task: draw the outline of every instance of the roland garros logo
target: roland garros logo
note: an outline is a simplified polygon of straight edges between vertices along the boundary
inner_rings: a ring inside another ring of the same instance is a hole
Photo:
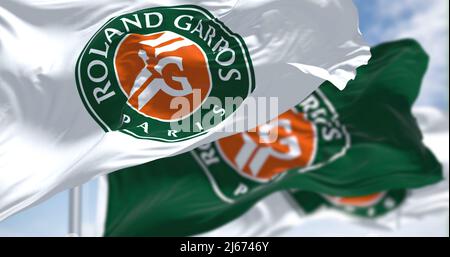
[[[191,151],[193,156],[203,170],[209,180],[216,195],[226,202],[231,202],[240,197],[269,188],[269,184],[275,184],[303,173],[317,169],[345,155],[350,145],[350,139],[345,127],[339,120],[339,116],[332,104],[321,91],[317,90],[301,103],[292,109],[282,114],[278,118],[259,126],[253,131],[236,134],[219,140],[214,143],[206,144]]]
[[[196,6],[187,5],[183,6],[151,8],[121,15],[110,20],[93,36],[84,49],[78,60],[76,71],[78,88],[86,108],[105,131],[121,131],[137,138],[158,140],[170,142],[183,140],[200,135],[217,125],[201,118],[206,117],[223,120],[236,110],[238,105],[231,109],[223,109],[223,105],[205,104],[211,96],[223,102],[229,97],[245,99],[254,88],[254,76],[250,58],[244,42],[240,36],[232,32],[222,23],[205,10]],[[187,123],[192,125],[186,130],[173,130],[177,123]],[[180,104],[179,98],[183,98],[184,104]]]
[[[200,147],[193,151],[194,156],[203,168],[211,182],[216,193],[221,199],[227,202],[233,202],[235,198],[245,195],[260,186],[281,177],[289,170],[310,165],[314,159],[316,137],[313,124],[305,119],[304,114],[300,113],[295,110],[290,110],[276,119],[257,127],[256,131],[240,133],[219,140],[214,144],[208,144]]]

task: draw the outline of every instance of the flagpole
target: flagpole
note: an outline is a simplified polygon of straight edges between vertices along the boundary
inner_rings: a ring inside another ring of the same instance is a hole
[[[73,188],[69,190],[69,219],[68,230],[69,236],[79,237],[82,236],[82,186],[78,186]]]

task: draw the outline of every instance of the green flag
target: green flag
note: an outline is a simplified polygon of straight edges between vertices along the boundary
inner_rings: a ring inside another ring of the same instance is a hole
[[[289,111],[279,116],[277,122],[273,121],[261,126],[254,132],[241,133],[198,148],[188,153],[116,172],[108,176],[109,189],[105,229],[105,236],[179,236],[192,235],[213,229],[241,215],[259,200],[275,191],[292,189],[342,197],[373,194],[379,192],[416,188],[434,183],[442,179],[441,165],[423,143],[421,133],[411,112],[411,108],[419,92],[421,81],[427,67],[428,57],[421,47],[412,39],[378,45],[371,50],[373,56],[368,65],[358,69],[357,77],[341,92],[327,82],[301,103]],[[277,131],[276,140],[270,140],[271,131]]]

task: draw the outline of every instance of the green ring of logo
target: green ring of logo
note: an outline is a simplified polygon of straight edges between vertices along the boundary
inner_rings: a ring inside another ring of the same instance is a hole
[[[215,106],[200,104],[201,108],[192,111],[189,115],[178,121],[169,121],[159,120],[142,114],[128,103],[128,97],[123,91],[116,73],[115,60],[115,53],[123,39],[130,34],[147,35],[162,32],[173,32],[190,40],[202,49],[206,57],[211,80],[211,87],[208,97],[217,97],[224,106],[226,97],[240,97],[244,100],[255,88],[255,79],[251,59],[244,41],[239,35],[232,32],[222,23],[206,10],[197,6],[189,5],[182,6],[149,8],[121,15],[111,19],[99,29],[86,45],[79,57],[76,66],[76,80],[79,93],[86,108],[91,115],[105,131],[120,131],[137,138],[155,140],[167,142],[176,142],[202,135],[217,124],[203,123],[197,124],[199,120],[209,113],[213,114]],[[177,131],[171,134],[172,129],[175,122],[179,123],[188,122],[190,128],[186,131]],[[238,106],[230,110],[225,108],[220,120],[222,121],[234,112]]]

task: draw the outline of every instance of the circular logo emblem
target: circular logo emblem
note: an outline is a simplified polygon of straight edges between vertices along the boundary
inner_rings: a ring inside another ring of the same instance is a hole
[[[254,88],[254,76],[250,58],[244,42],[240,36],[232,32],[222,23],[212,16],[208,11],[196,6],[187,5],[183,6],[150,8],[121,15],[110,20],[92,37],[80,55],[76,67],[76,77],[78,88],[84,104],[93,117],[105,131],[120,131],[139,138],[173,142],[188,139],[202,134],[222,121],[237,109],[238,105],[233,108],[224,108],[225,98],[246,98]],[[208,103],[209,98],[215,99]]]
[[[313,158],[315,143],[314,125],[304,118],[304,114],[290,110],[269,123],[259,126],[255,132],[246,132],[221,139],[217,141],[218,148],[223,158],[238,172],[248,178],[261,182],[268,182],[276,176],[288,170],[298,167],[303,167],[309,165]]]
[[[191,153],[193,157],[198,163],[212,185],[212,189],[221,200],[231,203],[237,199],[257,192],[261,193],[272,186],[294,178],[300,174],[318,169],[340,158],[345,155],[350,146],[350,136],[340,120],[335,108],[332,103],[321,90],[317,90],[298,105],[269,122],[259,126],[253,131],[246,132],[223,138],[213,143],[206,144],[195,149]]]

